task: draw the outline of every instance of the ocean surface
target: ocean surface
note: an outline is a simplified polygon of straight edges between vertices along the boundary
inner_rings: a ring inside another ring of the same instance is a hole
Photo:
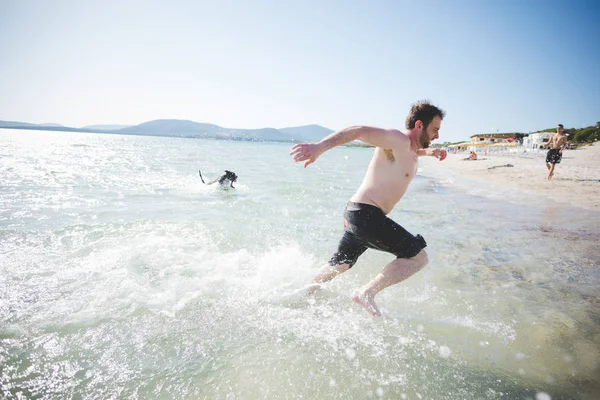
[[[407,281],[384,290],[376,297],[384,317],[375,319],[349,299],[350,293],[374,277],[393,256],[369,249],[354,267],[311,297],[292,293],[309,283],[314,272],[330,258],[343,232],[342,217],[344,206],[359,185],[373,150],[343,147],[331,150],[306,169],[292,161],[288,144],[0,129],[0,398],[101,399],[600,399],[600,217],[597,213],[510,191],[492,191],[448,173],[436,159],[422,159],[417,177],[390,217],[428,241],[429,265]],[[202,185],[197,170],[210,180],[231,169],[240,176],[235,190]]]

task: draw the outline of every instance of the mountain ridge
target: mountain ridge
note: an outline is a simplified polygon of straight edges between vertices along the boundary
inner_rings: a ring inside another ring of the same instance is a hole
[[[94,133],[125,134],[148,136],[165,136],[189,138],[207,138],[229,140],[270,141],[296,142],[303,141],[318,141],[334,131],[328,128],[315,124],[277,129],[271,127],[255,129],[225,128],[215,124],[197,122],[189,120],[173,119],[156,119],[131,126],[117,125],[91,125],[80,128],[69,127],[56,124],[37,124],[15,121],[0,121],[0,128],[81,132]]]
[[[103,130],[110,130],[110,131],[122,129],[130,127],[131,125],[110,124],[98,124],[96,125],[90,125],[82,127],[81,129]]]

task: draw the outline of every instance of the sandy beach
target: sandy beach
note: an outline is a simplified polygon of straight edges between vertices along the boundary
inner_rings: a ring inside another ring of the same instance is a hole
[[[559,202],[600,212],[600,144],[596,143],[592,146],[585,146],[575,150],[564,150],[561,163],[556,166],[552,180],[547,180],[548,172],[545,163],[546,150],[536,153],[505,154],[499,155],[478,153],[479,159],[475,161],[465,161],[464,158],[468,157],[468,153],[450,154],[444,162],[444,167],[460,176],[480,182],[491,188],[501,189],[509,187],[549,198]],[[513,167],[506,167],[507,163]]]

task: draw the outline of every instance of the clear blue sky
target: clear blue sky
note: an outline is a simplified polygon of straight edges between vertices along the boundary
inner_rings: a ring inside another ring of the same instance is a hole
[[[595,1],[501,0],[404,1],[302,0],[120,1],[0,0],[0,119],[40,123],[53,122],[76,127],[93,124],[135,124],[159,118],[187,119],[236,128],[284,127],[316,123],[336,130],[356,123],[403,129],[408,106],[417,99],[428,98],[448,112],[439,139],[453,141],[490,130],[527,132],[563,124],[567,127],[582,127],[600,122],[600,6]]]

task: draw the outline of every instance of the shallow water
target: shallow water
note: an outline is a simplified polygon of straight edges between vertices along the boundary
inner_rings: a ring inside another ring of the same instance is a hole
[[[295,399],[299,398],[484,399],[595,399],[600,390],[599,214],[511,192],[487,192],[475,184],[452,176],[439,165],[423,159],[419,173],[403,200],[390,216],[413,233],[421,233],[428,241],[429,266],[407,281],[384,291],[376,299],[385,316],[375,320],[349,299],[349,293],[375,276],[392,256],[369,250],[352,269],[312,297],[288,295],[308,283],[314,271],[330,257],[342,233],[341,217],[344,205],[358,186],[372,153],[365,148],[336,148],[305,170],[291,161],[288,145],[116,135],[0,130],[0,395],[9,398],[122,398]],[[201,185],[198,168],[209,180],[230,169],[240,176],[235,191]]]

